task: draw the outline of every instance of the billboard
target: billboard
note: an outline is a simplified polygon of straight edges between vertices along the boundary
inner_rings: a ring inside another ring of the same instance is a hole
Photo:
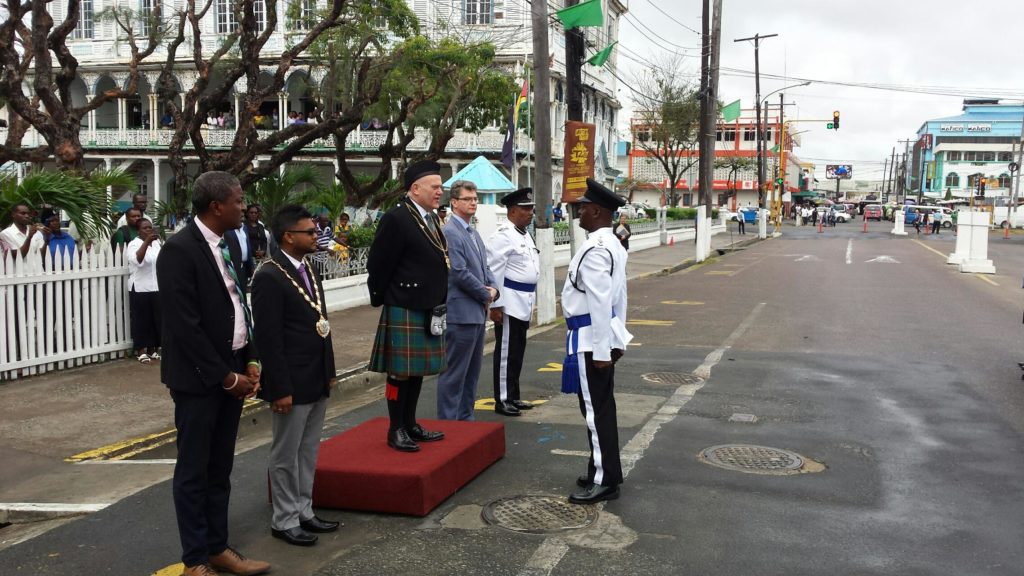
[[[828,164],[826,167],[826,179],[852,179],[852,165],[848,164]]]
[[[586,179],[594,177],[595,125],[576,121],[567,121],[565,125],[565,136],[562,202],[575,202],[586,193]]]

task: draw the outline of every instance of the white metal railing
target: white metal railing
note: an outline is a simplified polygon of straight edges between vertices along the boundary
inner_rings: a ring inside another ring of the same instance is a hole
[[[655,232],[659,231],[657,221],[653,220],[629,221],[632,234],[635,235],[646,233]],[[570,232],[568,228],[556,228],[554,231],[554,243],[556,246],[561,245],[566,245],[570,243]],[[666,230],[676,230],[694,227],[694,221],[690,220],[668,220],[666,223]]]
[[[341,251],[317,252],[307,257],[318,272],[323,280],[329,280],[365,274],[369,248],[352,248]]]
[[[114,252],[107,244],[93,246],[89,251],[76,250],[73,257],[66,254],[58,260],[42,259],[35,255],[22,260],[7,252],[0,261],[0,381],[111,359],[125,355],[131,347],[127,286],[128,271],[121,252]]]

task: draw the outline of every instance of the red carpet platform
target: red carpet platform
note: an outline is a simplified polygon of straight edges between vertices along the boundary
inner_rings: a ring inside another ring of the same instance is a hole
[[[401,453],[386,446],[388,420],[380,416],[321,443],[314,482],[313,504],[318,507],[404,514],[424,516],[493,463],[502,458],[505,452],[504,426],[500,423],[418,420],[426,429],[443,431],[447,437],[439,442],[421,443],[421,451],[413,453]]]

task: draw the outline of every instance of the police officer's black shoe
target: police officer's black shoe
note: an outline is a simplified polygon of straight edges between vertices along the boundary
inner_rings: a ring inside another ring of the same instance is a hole
[[[400,428],[400,429],[388,432],[387,442],[388,446],[396,450],[406,452],[412,452],[419,451],[420,449],[419,445],[411,439],[408,433],[405,429]]]
[[[512,400],[510,403],[520,410],[530,410],[535,406],[531,403],[526,401],[518,400]]]
[[[585,488],[589,487],[593,483],[587,475],[580,475],[576,480],[576,484],[578,487]]]
[[[409,437],[416,442],[430,442],[442,440],[445,436],[444,432],[436,431],[428,431],[423,428],[418,423],[409,427],[408,430]]]
[[[510,401],[500,402],[500,401],[495,403],[494,411],[505,416],[516,417],[521,415],[520,410]]]
[[[570,503],[579,504],[592,504],[603,501],[616,499],[620,496],[619,486],[605,486],[594,484],[587,488],[582,488],[573,493],[569,497]]]

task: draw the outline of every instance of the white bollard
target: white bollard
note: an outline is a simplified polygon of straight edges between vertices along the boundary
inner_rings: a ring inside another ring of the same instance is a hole
[[[894,227],[890,234],[900,236],[905,236],[908,234],[905,230],[905,213],[903,209],[896,211],[894,218]]]
[[[958,246],[961,236],[966,236],[966,258],[959,263],[959,270],[963,273],[974,273],[995,274],[996,270],[992,261],[987,256],[987,248],[990,224],[990,218],[988,212],[974,211],[961,211],[958,217]]]

